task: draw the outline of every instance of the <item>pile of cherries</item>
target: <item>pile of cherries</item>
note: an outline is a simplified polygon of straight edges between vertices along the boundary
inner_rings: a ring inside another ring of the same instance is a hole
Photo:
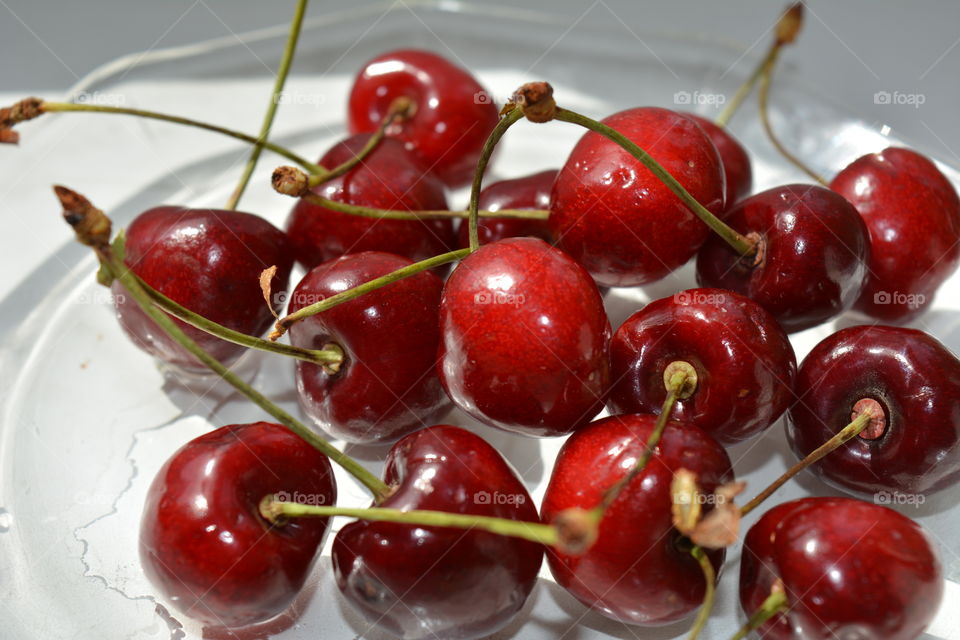
[[[368,621],[401,638],[480,638],[502,629],[520,611],[536,583],[544,554],[555,580],[586,607],[628,624],[660,625],[682,620],[700,607],[724,561],[724,545],[702,542],[678,521],[678,476],[693,476],[704,525],[735,478],[726,446],[757,437],[785,414],[790,446],[803,459],[855,421],[857,432],[810,467],[832,485],[864,498],[881,491],[925,495],[953,485],[960,474],[960,360],[922,331],[895,326],[921,314],[960,261],[960,201],[952,185],[928,159],[909,149],[891,148],[856,159],[826,186],[790,184],[753,194],[749,155],[726,129],[702,118],[661,108],[639,106],[601,121],[642,149],[740,240],[739,248],[717,233],[632,151],[595,128],[583,136],[559,169],[490,184],[479,195],[479,245],[454,266],[425,269],[288,324],[292,346],[328,354],[328,362],[296,361],[294,376],[302,410],[324,434],[351,443],[392,443],[375,508],[411,512],[440,512],[546,525],[559,532],[556,545],[495,531],[363,517],[341,528],[333,544],[333,573],[341,593]],[[150,288],[198,315],[247,336],[263,336],[275,320],[296,262],[308,270],[289,295],[287,316],[440,254],[471,247],[467,220],[438,216],[405,219],[356,215],[323,202],[403,212],[448,210],[447,190],[469,184],[489,136],[504,118],[471,74],[432,52],[399,49],[370,60],[354,81],[347,106],[350,136],[333,146],[318,162],[327,169],[361,158],[350,170],[315,185],[291,210],[284,232],[251,213],[163,206],[141,214],[126,230],[124,262]],[[271,514],[263,500],[283,493],[311,496],[313,505],[335,505],[337,491],[328,456],[278,423],[224,426],[186,444],[167,462],[151,486],[140,530],[142,565],[166,601],[209,626],[234,628],[264,623],[289,608],[313,567],[328,528],[328,518]],[[766,638],[918,638],[937,610],[944,582],[932,541],[918,524],[890,509],[856,498],[810,498],[775,505],[746,534],[741,555],[740,598],[747,617],[768,609],[760,628]],[[453,406],[489,426],[530,437],[566,437],[539,511],[517,473],[483,437],[440,422]],[[614,331],[603,308],[605,287],[635,287],[659,280],[694,258],[699,287],[648,303]],[[120,325],[136,344],[163,362],[193,372],[206,367],[127,296],[116,296]],[[852,308],[870,320],[823,339],[798,366],[788,334],[824,323]],[[182,330],[219,361],[229,365],[247,349],[177,319]],[[504,210],[549,210],[545,217],[495,217]],[[404,118],[389,118],[398,97],[415,105]],[[707,567],[690,551],[702,545]]]

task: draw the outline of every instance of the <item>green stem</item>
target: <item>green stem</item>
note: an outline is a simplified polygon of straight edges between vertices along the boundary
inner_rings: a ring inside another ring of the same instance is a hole
[[[776,56],[780,47],[775,44],[768,52],[760,63],[754,69],[746,81],[740,86],[730,102],[724,108],[714,121],[717,126],[724,128],[729,124],[729,122],[752,90],[761,76],[766,65],[769,59]]]
[[[519,120],[525,117],[522,109],[514,109],[501,117],[496,126],[485,141],[473,178],[469,203],[468,229],[470,250],[475,252],[479,247],[478,221],[479,196],[485,171],[494,149],[508,129]]]
[[[275,340],[282,336],[291,325],[306,318],[323,312],[340,304],[359,297],[369,292],[386,286],[402,279],[436,267],[462,259],[471,253],[469,249],[459,249],[417,262],[355,287],[348,289],[326,299],[300,309],[279,319],[276,324],[276,328],[269,336],[269,340]]]
[[[221,134],[252,144],[261,144],[265,148],[291,161],[312,173],[318,173],[326,170],[322,167],[310,162],[291,151],[283,147],[268,141],[262,141],[255,137],[237,131],[187,118],[144,110],[103,105],[49,102],[44,101],[41,105],[42,111],[46,113],[71,112],[87,112],[129,115],[189,126]]]
[[[205,332],[238,345],[291,357],[322,366],[335,372],[342,362],[344,355],[342,349],[332,344],[323,350],[312,350],[267,340],[239,332],[219,324],[189,310],[151,287],[136,275],[133,275],[151,298],[154,304],[171,315]]]
[[[715,596],[715,592],[716,574],[712,563],[704,550],[699,546],[693,546],[690,551],[691,555],[696,559],[702,570],[706,584],[706,588],[703,603],[689,634],[687,640],[696,640],[708,621],[710,615],[714,604]]]
[[[770,496],[791,478],[858,435],[870,424],[871,418],[870,413],[863,413],[856,418],[826,442],[790,468],[741,509],[741,516],[749,513]]]
[[[319,517],[346,516],[372,521],[392,522],[415,525],[459,528],[466,529],[479,529],[493,533],[522,539],[554,547],[558,542],[557,529],[551,525],[486,516],[426,510],[404,510],[388,508],[350,508],[331,506],[314,506],[285,501],[280,502],[267,497],[261,504],[260,511],[268,520],[273,521],[279,517]]]
[[[275,81],[274,86],[257,141],[252,150],[240,179],[234,191],[226,204],[226,209],[231,210],[236,209],[254,171],[270,132],[280,100],[281,96],[294,56],[308,2],[308,0],[298,0],[290,26],[287,40]]]
[[[730,227],[699,203],[667,170],[638,145],[625,136],[609,126],[581,114],[557,107],[555,119],[579,125],[606,137],[621,146],[648,169],[670,189],[682,202],[710,228],[719,235],[739,254],[745,257],[756,253],[756,243],[745,237]]]
[[[730,639],[733,640],[741,640],[747,637],[748,634],[758,628],[777,614],[785,612],[789,607],[785,593],[778,589],[773,591],[750,617],[746,624]]]
[[[343,213],[363,217],[382,219],[413,220],[432,219],[469,218],[469,211],[463,210],[427,210],[409,211],[380,209],[344,203],[325,198],[313,192],[307,192],[301,197],[311,204]],[[548,210],[504,209],[496,211],[478,211],[480,217],[489,218],[547,219],[549,215]]]

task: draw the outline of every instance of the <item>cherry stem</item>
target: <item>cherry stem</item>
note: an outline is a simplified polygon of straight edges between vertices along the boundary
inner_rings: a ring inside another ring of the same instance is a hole
[[[400,280],[430,269],[462,259],[471,253],[469,249],[459,249],[430,258],[407,266],[352,288],[348,289],[326,299],[300,309],[279,319],[275,325],[275,330],[267,337],[274,342],[288,330],[290,326],[304,319],[323,312],[343,303],[361,296],[369,292],[386,286]]]
[[[217,360],[184,333],[169,315],[155,306],[153,299],[122,260],[123,248],[123,235],[119,234],[112,247],[109,241],[111,222],[103,212],[93,207],[87,199],[68,189],[58,186],[54,189],[64,208],[63,217],[74,229],[80,242],[93,248],[101,264],[101,268],[118,280],[139,306],[162,330],[192,355],[249,399],[312,446],[342,467],[373,493],[375,501],[380,503],[391,491],[386,484],[350,457],[336,448],[275,404]]]
[[[741,516],[747,515],[790,479],[828,454],[857,436],[871,423],[872,417],[870,413],[862,413],[835,435],[826,442],[790,468],[741,509]]]
[[[705,626],[713,609],[716,589],[715,590],[716,574],[713,565],[706,553],[700,546],[695,546],[690,549],[690,553],[700,566],[704,576],[706,586],[703,603],[688,636],[687,640],[695,640],[699,635]]]
[[[298,0],[296,6],[294,15],[291,21],[287,40],[277,73],[270,101],[263,119],[259,136],[251,152],[240,179],[236,187],[227,202],[226,209],[231,210],[236,209],[255,169],[271,129],[280,101],[282,92],[292,64],[300,34],[308,0]]]
[[[355,508],[309,505],[286,501],[278,501],[268,495],[260,502],[260,513],[268,521],[281,526],[285,518],[296,517],[320,517],[343,516],[372,521],[392,522],[412,525],[445,527],[465,529],[478,529],[501,535],[522,539],[545,545],[555,546],[561,541],[556,527],[547,524],[487,516],[428,510],[405,510],[389,508]]]
[[[332,210],[351,215],[371,218],[411,220],[461,218],[469,218],[470,210],[429,210],[403,211],[380,209],[344,203],[331,200],[312,192],[305,192],[301,197],[309,203]],[[479,217],[490,218],[508,218],[546,220],[549,215],[549,210],[505,209],[496,211],[478,211]]]
[[[744,257],[754,255],[757,249],[756,242],[737,232],[704,207],[661,165],[642,148],[625,136],[607,125],[588,117],[557,106],[555,114],[555,119],[579,125],[606,137],[619,145],[639,161],[659,179],[696,215],[709,227],[720,236],[739,254]]]
[[[152,111],[103,105],[54,102],[43,101],[39,105],[42,113],[75,112],[86,112],[128,115],[189,126],[225,135],[255,145],[260,144],[264,148],[277,154],[313,173],[323,173],[326,169],[307,160],[284,147],[235,130],[183,117],[175,116]]]
[[[331,344],[322,350],[307,349],[267,340],[230,329],[184,307],[153,288],[134,274],[140,285],[148,294],[155,305],[175,317],[207,333],[236,344],[250,348],[295,358],[321,366],[330,373],[336,373],[344,359],[344,353],[339,346]]]
[[[751,74],[738,89],[732,99],[724,108],[717,117],[714,122],[718,127],[725,128],[734,115],[748,96],[762,75],[763,71],[771,57],[775,57],[779,48],[778,44],[774,44],[762,60],[754,69]]]
[[[522,109],[513,109],[502,116],[484,144],[474,174],[471,189],[468,211],[468,229],[470,252],[476,251],[480,247],[479,240],[478,222],[479,212],[479,197],[484,173],[494,150],[496,146],[510,127],[525,116]]]
[[[771,593],[745,623],[730,640],[741,640],[776,615],[784,612],[790,607],[783,589],[774,588]]]

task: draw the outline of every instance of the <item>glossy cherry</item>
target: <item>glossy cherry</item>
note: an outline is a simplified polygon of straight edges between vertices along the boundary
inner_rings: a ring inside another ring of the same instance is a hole
[[[286,610],[302,587],[327,534],[327,518],[302,519],[274,528],[259,515],[259,502],[270,494],[317,504],[335,505],[337,488],[328,458],[281,425],[263,422],[226,426],[192,440],[175,453],[160,470],[149,489],[140,527],[140,558],[147,575],[166,600],[187,615],[213,627],[242,627],[267,620]]]
[[[451,406],[436,373],[437,354],[440,338],[438,313],[443,283],[434,273],[422,272],[308,318],[292,326],[290,332],[292,344],[311,349],[322,349],[334,343],[344,352],[344,361],[335,373],[319,365],[300,361],[295,362],[298,396],[305,411],[327,433],[350,442],[361,443],[393,441],[414,430],[433,423]],[[411,261],[403,257],[377,252],[366,252],[344,256],[320,265],[308,273],[293,292],[289,308],[291,312],[409,265]]]
[[[367,218],[335,211],[300,200],[293,208],[286,223],[286,228],[298,262],[309,268],[348,253],[368,251],[383,251],[397,254],[419,261],[450,250],[454,240],[453,221],[441,219],[425,220],[400,220]],[[448,208],[443,184],[427,170],[425,166],[396,140],[384,139],[361,163],[346,174],[320,185],[314,191],[327,199],[349,204],[392,210],[443,210]],[[331,148],[319,161],[325,167],[337,166],[359,153],[369,138],[367,133],[350,137]]]
[[[402,638],[483,638],[499,630],[521,609],[536,582],[544,548],[532,542],[476,530],[418,526],[394,523],[358,521],[341,528],[335,539],[332,554],[337,584],[349,602],[376,626]],[[536,507],[519,477],[497,450],[476,435],[457,427],[442,425],[421,430],[398,441],[387,454],[384,481],[397,490],[379,506],[407,510],[419,509],[492,516],[539,523]]]
[[[712,121],[692,113],[684,113],[685,116],[695,121],[704,131],[716,147],[722,162],[725,176],[726,190],[726,208],[728,209],[751,193],[753,180],[751,163],[749,155],[744,147],[729,131],[726,127],[720,127]]]
[[[658,413],[665,399],[664,371],[671,362],[684,361],[692,365],[697,372],[697,388],[690,397],[678,400],[672,414],[675,419],[692,422],[723,444],[731,444],[751,437],[771,426],[794,400],[792,389],[796,370],[796,358],[789,340],[772,315],[750,299],[729,291],[703,288],[689,290],[652,302],[626,320],[615,333],[611,343],[611,388],[608,406],[612,413]]]
[[[952,184],[929,159],[909,149],[889,148],[879,153],[865,155],[849,165],[835,177],[830,186],[853,204],[863,217],[870,234],[872,253],[865,287],[855,305],[856,309],[885,322],[905,322],[915,317],[931,304],[938,288],[960,265],[960,200]]]
[[[588,132],[577,144],[557,177],[552,193],[549,224],[558,246],[584,266],[599,284],[607,286],[634,286],[658,280],[683,264],[698,250],[710,231],[659,179],[617,144],[594,132]],[[606,118],[603,122],[638,144],[663,166],[703,205],[714,213],[721,213],[724,202],[724,175],[720,157],[710,139],[696,123],[678,113],[660,108],[647,107],[626,110]]]
[[[913,640],[919,637],[937,612],[944,588],[942,570],[929,537],[917,523],[889,508],[848,498],[812,497],[780,504],[769,511],[747,532],[741,557],[740,602],[748,616],[762,604],[778,578],[782,583],[790,611],[776,615],[757,630],[760,636],[774,640],[826,640],[849,637],[864,640]]]
[[[463,186],[472,178],[483,144],[498,122],[498,109],[491,96],[470,73],[437,54],[422,50],[402,49],[385,53],[368,62],[356,77],[349,96],[348,126],[351,133],[375,132],[397,97],[412,98],[416,111],[409,119],[388,129],[388,135],[400,140],[423,159],[427,167],[451,187]]]
[[[479,198],[479,209],[495,212],[504,209],[549,209],[550,195],[558,170],[546,170],[541,172],[518,178],[505,180],[490,184],[481,191]],[[508,237],[537,237],[552,243],[552,237],[546,220],[529,220],[514,218],[481,218],[477,221],[480,244],[487,244]],[[469,247],[468,223],[462,219],[458,233],[458,245],[463,248]]]
[[[798,401],[789,411],[788,438],[795,454],[804,456],[819,446],[849,423],[856,404],[864,398],[878,401],[885,415],[885,429],[879,434],[863,433],[827,456],[810,468],[829,482],[843,489],[872,494],[883,491],[913,494],[924,494],[954,485],[960,477],[960,415],[956,409],[960,400],[960,360],[932,336],[913,329],[877,326],[858,326],[841,330],[819,343],[806,357],[799,368],[796,385]]]
[[[536,238],[509,238],[483,246],[460,263],[446,282],[440,312],[442,340],[439,356],[439,378],[456,406],[487,424],[526,435],[545,436],[563,435],[587,423],[602,409],[609,380],[608,348],[611,330],[597,287],[586,271],[565,254]]]
[[[662,625],[681,619],[701,605],[705,590],[704,576],[696,560],[682,547],[691,544],[673,527],[671,485],[674,473],[683,468],[695,473],[703,494],[710,494],[720,485],[732,481],[731,463],[724,449],[706,433],[691,424],[672,421],[668,424],[656,452],[642,473],[631,481],[605,511],[595,543],[581,556],[568,556],[548,548],[547,561],[556,581],[586,606],[627,624]],[[654,427],[655,415],[617,415],[596,421],[573,434],[561,448],[542,503],[542,520],[549,523],[566,508],[591,509],[599,505],[604,493],[634,467]],[[725,554],[722,550],[707,554],[718,571]]]
[[[127,228],[125,263],[150,286],[190,310],[227,327],[250,335],[262,335],[274,320],[269,307],[264,301],[259,282],[261,272],[271,266],[278,266],[270,287],[276,295],[275,309],[279,312],[293,261],[285,235],[261,217],[241,212],[164,206],[141,213]],[[187,370],[206,371],[205,367],[151,321],[118,282],[113,287],[116,311],[123,330],[142,349],[162,361]],[[245,348],[225,341],[175,320],[188,335],[221,362],[229,363],[244,353]]]
[[[742,235],[755,234],[760,240],[759,263],[755,257],[743,258],[736,253],[718,236],[709,238],[697,256],[697,279],[701,286],[729,289],[755,300],[773,314],[786,331],[795,332],[820,324],[849,308],[858,297],[862,288],[870,253],[868,231],[852,205],[833,191],[813,185],[794,184],[777,187],[746,198],[725,214],[724,220]]]

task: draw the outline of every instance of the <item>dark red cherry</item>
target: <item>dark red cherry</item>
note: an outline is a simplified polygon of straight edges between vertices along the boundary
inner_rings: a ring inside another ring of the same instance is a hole
[[[697,251],[710,231],[659,179],[618,145],[597,133],[588,132],[577,144],[555,181],[551,202],[550,227],[559,247],[583,265],[599,284],[607,286],[634,286],[658,280],[683,264]],[[724,197],[724,176],[720,156],[705,132],[691,120],[675,112],[660,108],[646,107],[626,110],[606,118],[603,122],[638,144],[663,166],[702,204],[714,213],[722,212]]]
[[[856,309],[885,322],[905,322],[919,315],[932,301],[940,285],[955,272],[960,261],[960,200],[952,184],[929,159],[911,150],[900,148],[889,148],[879,153],[866,155],[853,162],[835,177],[830,186],[854,205],[863,218],[870,233],[872,252],[865,288],[855,305]]]
[[[259,502],[268,494],[312,504],[335,505],[337,488],[328,458],[279,424],[259,423],[226,426],[192,440],[176,452],[161,469],[149,489],[140,527],[140,559],[149,578],[165,599],[186,615],[213,627],[242,627],[268,620],[285,610],[293,601],[309,574],[327,531],[327,518],[293,520],[281,527],[272,527],[259,514]]]
[[[674,474],[682,468],[694,472],[703,494],[711,494],[718,486],[733,480],[730,460],[722,447],[711,437],[693,425],[673,421],[668,424],[656,452],[642,473],[630,482],[608,508],[600,524],[597,540],[582,556],[568,556],[548,548],[547,561],[555,580],[587,607],[627,624],[661,625],[681,619],[701,605],[706,583],[697,561],[683,547],[691,544],[673,527],[671,485]],[[599,505],[605,491],[624,477],[635,465],[656,422],[655,415],[619,415],[599,420],[573,434],[562,447],[546,490],[541,512],[544,523],[553,521],[563,510],[573,508],[591,509]],[[725,555],[723,550],[708,552],[711,561],[719,571]]]
[[[796,371],[796,357],[787,336],[769,313],[752,300],[730,291],[703,288],[689,290],[652,302],[626,320],[615,333],[611,343],[611,388],[608,406],[612,413],[659,413],[666,396],[664,373],[670,363],[683,360],[693,366],[697,374],[697,388],[689,398],[678,400],[672,414],[674,418],[694,423],[723,444],[731,444],[754,436],[773,424],[793,401],[793,384]]]
[[[776,615],[758,629],[759,636],[773,640],[828,640],[847,637],[862,640],[912,640],[919,638],[938,610],[944,587],[941,567],[929,537],[917,523],[889,508],[848,498],[811,497],[778,505],[766,513],[747,533],[741,558],[740,602],[748,616],[760,607],[778,578],[782,583],[790,611]]]
[[[312,349],[322,349],[333,343],[343,350],[345,358],[338,371],[331,372],[318,365],[298,360],[295,364],[298,396],[305,411],[327,433],[350,442],[363,443],[393,441],[414,430],[433,423],[450,408],[450,402],[441,386],[436,372],[437,354],[440,338],[438,311],[443,283],[434,273],[422,272],[366,294],[293,325],[290,330],[291,344]],[[293,292],[289,308],[291,312],[411,264],[407,258],[379,252],[365,252],[345,256],[320,265],[308,273]]]
[[[251,335],[261,335],[275,320],[264,300],[259,281],[261,272],[271,266],[278,266],[272,282],[278,312],[288,283],[293,260],[285,235],[264,219],[254,215],[235,211],[185,208],[164,206],[141,213],[127,228],[125,263],[150,286],[192,311],[229,328]],[[162,361],[186,370],[207,371],[205,367],[157,326],[117,281],[113,286],[116,311],[123,330],[142,349]],[[229,363],[244,353],[245,348],[222,340],[179,321],[175,320],[190,337],[221,362]]]
[[[479,209],[495,212],[504,209],[549,209],[550,194],[558,170],[547,170],[538,173],[514,179],[503,180],[489,185],[482,190],[479,197]],[[547,220],[528,220],[513,218],[479,218],[478,224],[479,243],[486,244],[509,237],[537,237],[549,242],[553,242]],[[461,220],[458,233],[458,245],[462,248],[470,247],[467,220]]]
[[[401,141],[423,159],[426,166],[451,187],[462,186],[471,180],[484,143],[498,121],[498,109],[491,96],[470,73],[437,54],[422,50],[402,49],[385,53],[368,62],[356,77],[349,97],[348,126],[351,133],[366,133],[376,131],[396,98],[405,97],[414,100],[416,111],[409,119],[388,129],[388,134]]]
[[[752,168],[749,156],[746,150],[738,140],[731,134],[727,128],[716,125],[713,121],[691,113],[682,114],[698,123],[716,147],[722,161],[725,176],[726,188],[726,208],[728,209],[745,197],[749,196],[752,190]]]
[[[453,220],[396,220],[361,217],[335,211],[300,200],[292,210],[286,224],[286,229],[298,261],[309,269],[319,264],[346,254],[367,251],[385,251],[419,261],[450,250],[454,241]],[[385,139],[359,165],[343,176],[329,181],[316,188],[315,192],[328,199],[349,204],[392,210],[443,210],[448,208],[443,184],[396,140]],[[369,138],[367,134],[353,136],[337,144],[324,155],[319,163],[326,167],[334,167],[348,160],[361,150]]]
[[[588,423],[602,408],[609,381],[608,347],[611,331],[597,287],[586,271],[565,254],[536,238],[509,238],[483,246],[460,263],[445,284],[440,314],[442,341],[439,356],[440,380],[456,405],[479,420],[502,429],[535,436],[560,436]]]
[[[358,521],[341,528],[335,539],[332,554],[337,584],[348,601],[368,620],[392,634],[405,638],[482,638],[498,631],[521,609],[534,586],[542,562],[543,546],[531,542],[481,531],[380,522]],[[421,430],[397,442],[388,454],[383,480],[398,489],[379,506],[405,510],[421,509],[539,522],[537,511],[520,478],[495,449],[478,436],[457,427],[442,425]]]
[[[861,292],[870,253],[868,230],[852,205],[833,191],[813,185],[795,184],[773,188],[745,199],[725,214],[724,220],[742,235],[757,234],[761,243],[758,264],[754,257],[742,258],[717,235],[707,240],[697,257],[697,281],[702,286],[730,289],[751,298],[771,312],[787,332],[795,332],[820,324],[849,308]]]
[[[954,485],[960,476],[960,360],[932,336],[913,329],[876,326],[858,326],[841,330],[822,341],[808,354],[799,368],[796,385],[798,401],[789,411],[788,438],[795,453],[802,458],[850,423],[858,401],[869,399],[878,402],[884,413],[884,429],[874,433],[864,432],[811,467],[818,475],[839,488],[869,494],[884,492],[925,494]]]

